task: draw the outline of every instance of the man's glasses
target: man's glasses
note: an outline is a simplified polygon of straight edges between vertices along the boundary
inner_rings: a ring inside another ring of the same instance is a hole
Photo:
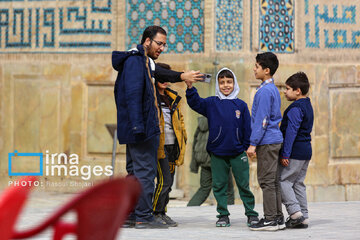
[[[153,41],[160,47],[164,46],[162,47],[166,48],[167,46],[167,44],[159,41],[157,41],[153,39],[151,40]]]

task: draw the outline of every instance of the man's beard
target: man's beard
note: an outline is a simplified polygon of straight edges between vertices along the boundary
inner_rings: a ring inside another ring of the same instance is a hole
[[[158,59],[157,58],[155,54],[151,54],[153,53],[149,50],[151,50],[151,46],[150,45],[146,47],[147,55],[154,60]]]

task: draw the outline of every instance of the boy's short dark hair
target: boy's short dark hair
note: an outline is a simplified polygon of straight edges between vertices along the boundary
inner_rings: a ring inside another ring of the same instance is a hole
[[[152,25],[154,26],[150,26],[145,29],[142,36],[141,44],[145,44],[144,43],[147,38],[153,39],[157,33],[164,34],[162,35],[167,35],[166,31],[161,27],[160,26]]]
[[[169,65],[165,63],[159,62],[160,63],[156,63],[156,65],[166,69],[171,70],[171,69],[170,65]],[[159,81],[155,79],[155,86],[158,87],[157,83],[162,83],[160,82]]]
[[[226,69],[222,71],[218,74],[218,79],[223,78],[225,77],[234,79],[234,77],[233,73],[229,70],[226,70]]]
[[[294,90],[299,89],[301,90],[302,95],[306,95],[308,93],[310,85],[307,75],[303,72],[297,72],[291,76],[286,80],[285,84],[289,86]]]
[[[256,58],[256,62],[264,69],[269,68],[270,70],[270,74],[272,77],[275,73],[279,65],[279,62],[277,57],[274,53],[270,52],[264,52],[266,53],[261,53],[257,54]]]
[[[163,63],[159,62],[161,63],[157,63],[155,64],[161,67],[166,69],[171,70],[171,69],[170,65],[166,64],[167,63]]]

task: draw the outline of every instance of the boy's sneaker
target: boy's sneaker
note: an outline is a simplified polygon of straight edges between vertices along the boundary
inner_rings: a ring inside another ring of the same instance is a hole
[[[168,215],[165,214],[161,215],[161,216],[163,220],[168,226],[173,227],[177,227],[178,225],[178,223],[171,219]]]
[[[304,229],[308,228],[308,224],[300,223],[302,224],[297,225],[294,227],[292,228],[297,229]]]
[[[283,217],[278,217],[277,222],[279,231],[280,230],[282,230],[286,228],[285,221],[284,222],[284,217],[282,216]]]
[[[163,215],[161,214],[154,214],[154,219],[159,222],[165,225],[167,224],[163,218]]]
[[[158,218],[154,218],[153,221],[147,222],[136,222],[135,227],[137,229],[167,229],[168,227],[168,225],[162,221],[158,221],[160,220]]]
[[[257,231],[274,231],[278,230],[278,227],[277,220],[267,220],[264,218],[262,218],[258,223],[250,226],[250,230]]]
[[[259,222],[259,218],[256,216],[248,216],[247,219],[247,224],[250,228],[250,226],[258,223]]]
[[[230,225],[230,221],[228,216],[227,215],[223,215],[222,217],[221,215],[216,223],[216,227],[229,227]]]
[[[302,216],[301,217],[294,219],[293,219],[290,217],[289,216],[285,224],[286,226],[286,228],[294,228],[299,225],[303,223],[302,222],[306,219]]]

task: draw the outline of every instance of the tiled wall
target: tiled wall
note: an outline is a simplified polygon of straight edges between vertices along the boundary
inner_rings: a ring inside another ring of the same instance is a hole
[[[140,43],[141,37],[144,29],[150,25],[160,25],[167,31],[168,37],[168,47],[166,50],[167,53],[181,53],[190,52],[194,53],[203,52],[204,46],[204,36],[203,32],[204,26],[204,20],[203,9],[204,7],[203,0],[192,1],[186,0],[174,1],[176,0],[127,0],[127,47],[130,48],[135,46]]]
[[[294,12],[294,0],[282,0],[278,1],[272,0],[261,0],[260,9],[260,19],[259,26],[260,24],[259,39],[259,49],[262,51],[268,51],[286,53],[293,53],[294,51],[295,32],[294,29],[295,25]]]
[[[360,32],[359,28],[360,14],[360,2],[356,1],[327,1],[313,0],[315,1],[304,0],[305,4],[303,17],[304,15],[305,32],[306,48],[323,49],[360,49]]]
[[[113,22],[114,12],[112,0],[74,0],[70,1],[54,0],[38,0],[34,1],[30,0],[0,0],[0,53],[14,53],[18,52],[33,53],[70,53],[109,52],[114,46],[114,37]]]
[[[242,52],[246,45],[255,46],[249,51],[272,51],[280,53],[300,53],[305,50],[336,49],[341,50],[360,49],[360,32],[359,28],[360,16],[360,2],[348,0],[341,1],[307,0],[252,0],[248,1],[206,0],[128,0],[124,1],[102,0],[74,0],[70,1],[58,0],[0,0],[0,53],[110,53],[112,49],[120,45],[128,49],[134,46],[140,42],[142,32],[148,25],[162,25],[168,33],[168,47],[164,53],[176,53],[229,52]],[[212,29],[210,37],[215,40],[205,48],[205,29]],[[203,19],[213,16],[213,21],[205,27]],[[205,17],[205,3],[212,8]],[[119,31],[124,25],[124,32]]]
[[[216,51],[238,51],[242,49],[243,33],[243,0],[235,1],[221,0],[217,0],[215,9],[216,15],[215,31],[216,45]]]

